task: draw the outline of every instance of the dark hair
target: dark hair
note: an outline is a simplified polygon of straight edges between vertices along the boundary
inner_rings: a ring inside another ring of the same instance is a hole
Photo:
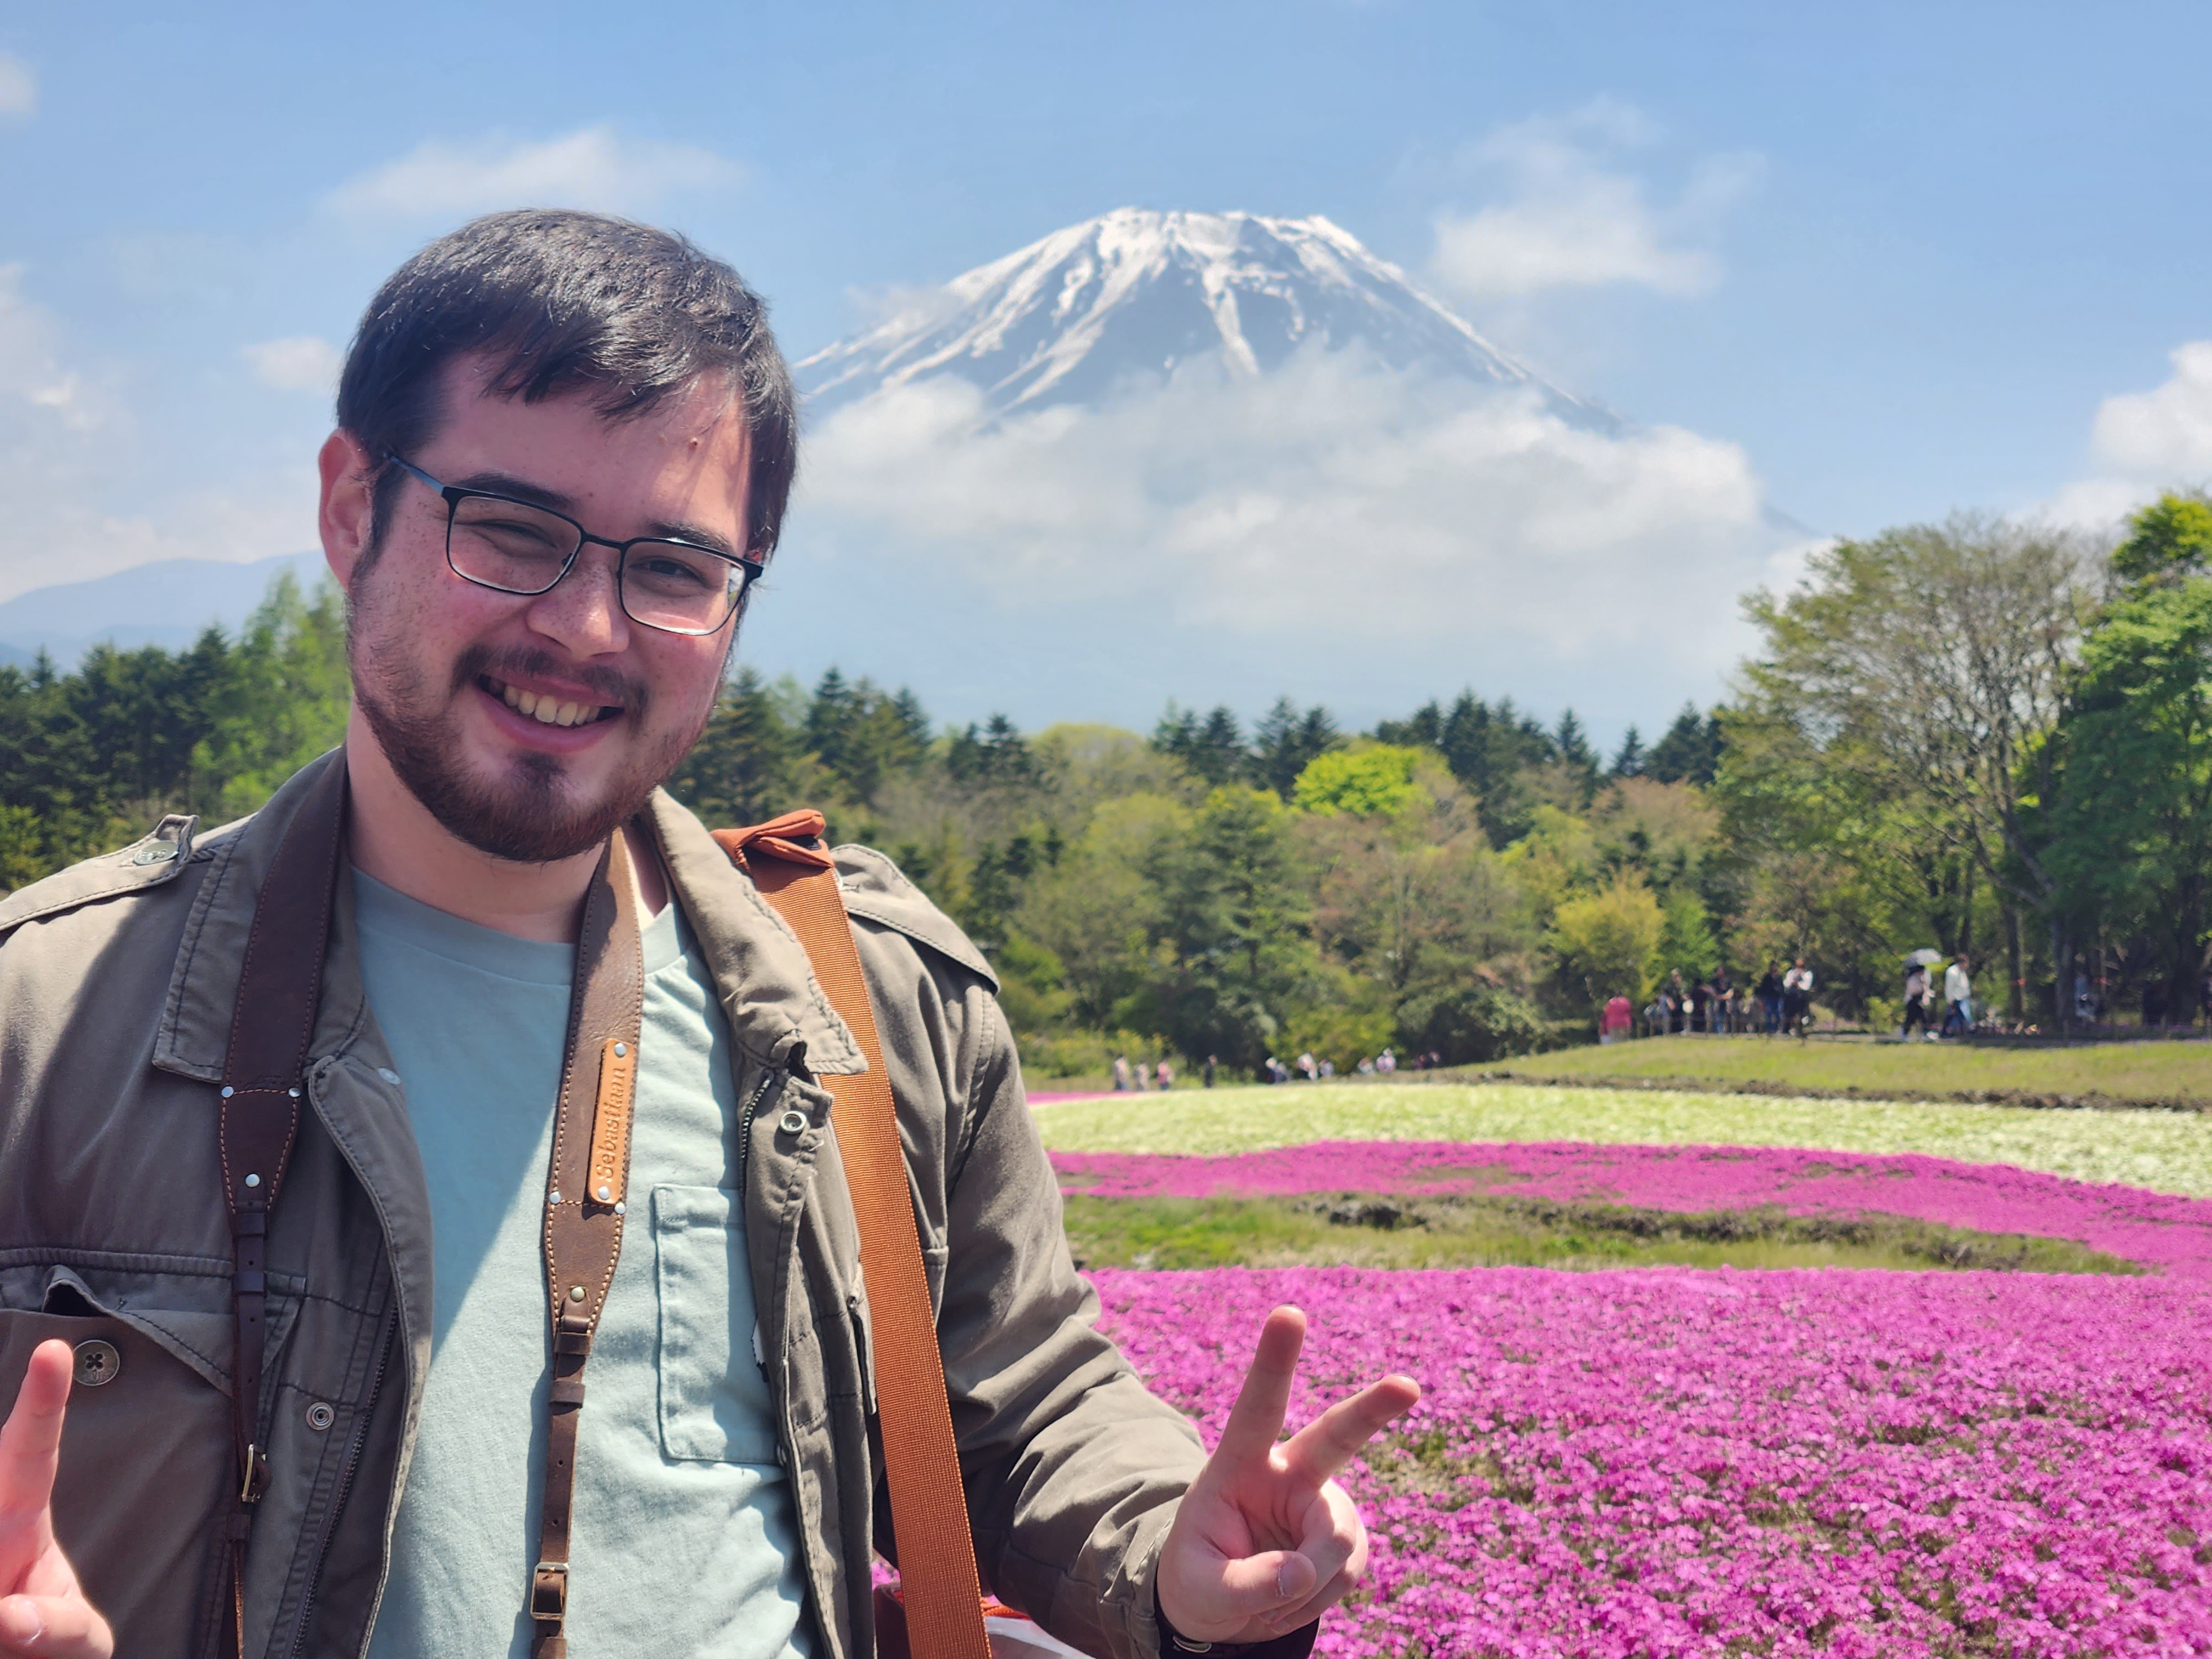
[[[368,306],[349,348],[337,390],[337,420],[382,467],[374,497],[374,541],[404,474],[386,465],[392,454],[412,454],[434,436],[440,419],[438,376],[452,359],[482,353],[492,362],[491,390],[530,403],[586,390],[606,420],[637,417],[708,374],[726,374],[741,403],[749,434],[746,551],[765,559],[777,543],[798,462],[795,398],[788,369],[767,324],[765,303],[733,270],[674,234],[606,216],[566,210],[522,210],[486,215],[428,244],[388,277]]]

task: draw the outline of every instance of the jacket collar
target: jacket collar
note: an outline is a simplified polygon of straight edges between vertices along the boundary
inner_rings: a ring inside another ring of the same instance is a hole
[[[656,791],[643,816],[657,843],[673,890],[712,974],[735,1042],[765,1063],[778,1067],[801,1066],[813,1073],[847,1074],[867,1069],[854,1036],[820,988],[803,945],[694,815],[664,791]]]
[[[644,815],[708,969],[736,1042],[764,1064],[839,1074],[866,1069],[856,1043],[819,988],[802,946],[694,816],[664,792],[656,792]],[[190,843],[211,866],[195,894],[174,968],[152,1060],[160,1069],[210,1083],[220,1081],[255,902],[285,832],[343,754],[338,749],[311,763],[285,783],[258,813]],[[350,881],[340,880],[309,1061],[349,1053],[362,1043],[371,1025],[360,965]],[[371,1065],[389,1064],[379,1041]]]

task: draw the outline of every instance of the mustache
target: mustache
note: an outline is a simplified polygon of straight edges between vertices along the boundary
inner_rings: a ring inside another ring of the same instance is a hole
[[[527,647],[493,647],[479,643],[465,649],[455,661],[451,690],[455,696],[483,676],[507,681],[534,676],[578,683],[588,688],[603,705],[617,707],[629,715],[642,715],[652,701],[651,686],[642,678],[605,666],[580,665],[560,661],[549,652]]]

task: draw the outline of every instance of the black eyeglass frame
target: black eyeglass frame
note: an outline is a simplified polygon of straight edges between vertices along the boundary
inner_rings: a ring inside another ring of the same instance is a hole
[[[532,598],[550,592],[568,576],[586,545],[605,546],[616,553],[615,590],[625,617],[640,626],[684,637],[705,637],[719,633],[741,614],[753,583],[764,574],[765,563],[758,559],[736,556],[672,536],[647,536],[617,541],[591,534],[578,520],[543,504],[500,492],[447,484],[397,453],[389,453],[386,459],[433,489],[447,505],[446,552],[448,567],[463,580],[489,591]],[[460,501],[469,499],[492,500],[544,514],[570,526],[579,539],[551,580],[537,588],[514,588],[483,580],[462,569],[453,557],[453,527]],[[727,613],[713,626],[701,629],[678,628],[638,617],[629,607],[623,576],[630,549],[642,545],[671,545],[722,561],[743,573]]]

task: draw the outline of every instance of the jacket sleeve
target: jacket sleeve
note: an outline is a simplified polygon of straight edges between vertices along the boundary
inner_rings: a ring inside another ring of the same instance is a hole
[[[1059,1188],[1024,1097],[1013,1040],[989,991],[973,985],[960,1000],[961,1047],[972,1066],[948,1129],[945,1290],[938,1323],[981,1570],[988,1588],[1065,1641],[1094,1653],[1148,1659],[1163,1647],[1155,1612],[1154,1569],[1177,1502],[1204,1462],[1198,1435],[1181,1413],[1150,1394],[1115,1346],[1097,1330],[1097,1295],[1074,1270],[1063,1232]]]

